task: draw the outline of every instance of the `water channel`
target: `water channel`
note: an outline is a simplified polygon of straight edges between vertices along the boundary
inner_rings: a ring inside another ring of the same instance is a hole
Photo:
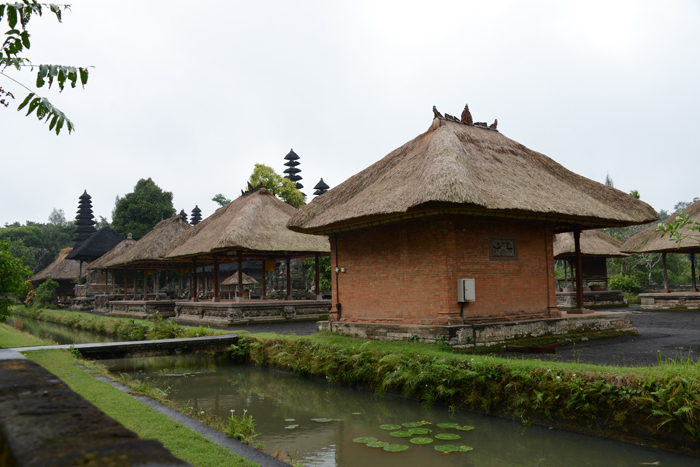
[[[222,418],[247,413],[254,417],[259,440],[264,442],[266,453],[280,450],[295,456],[307,466],[365,467],[379,465],[383,467],[461,466],[501,467],[508,466],[567,466],[624,466],[655,465],[684,467],[698,465],[698,459],[641,446],[538,426],[524,426],[520,422],[461,411],[452,414],[445,406],[426,408],[416,401],[390,396],[379,398],[370,392],[272,370],[240,365],[213,356],[181,356],[103,361],[113,372],[128,373],[152,386],[168,390],[168,398],[180,405],[190,405],[193,410],[211,412]],[[94,343],[107,336],[73,330],[63,326],[15,317],[25,330],[67,343],[88,342],[91,334]],[[391,436],[396,431],[408,431],[411,427],[382,430],[381,425],[398,424],[430,422],[419,427],[433,430],[427,434],[415,434],[409,437]],[[409,446],[404,452],[390,452],[352,441],[361,437],[372,437],[388,443]],[[445,453],[434,448],[446,445],[472,447],[471,451]],[[425,445],[413,444],[410,439],[429,436],[434,442]],[[437,426],[444,423],[475,427],[468,431]],[[439,439],[439,435],[458,436],[452,440]],[[63,340],[72,335],[72,342]]]
[[[7,323],[8,325],[42,338],[49,339],[59,344],[101,343],[102,342],[116,342],[120,340],[115,336],[77,329],[55,323],[33,319],[17,315],[8,318]]]

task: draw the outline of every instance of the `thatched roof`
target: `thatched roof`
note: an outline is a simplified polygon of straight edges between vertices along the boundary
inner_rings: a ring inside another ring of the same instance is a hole
[[[605,233],[595,230],[587,230],[581,232],[580,244],[582,256],[605,257],[625,257],[630,255],[621,252],[622,242],[619,240]],[[574,237],[572,231],[555,235],[554,242],[554,258],[557,259],[573,257],[575,253]]]
[[[566,224],[594,228],[643,224],[659,219],[656,211],[649,205],[625,193],[573,173],[551,159],[510,139],[493,129],[460,123],[436,117],[427,131],[305,206],[290,221],[289,228],[298,232],[313,233],[327,233],[419,216],[447,213],[547,220],[556,222],[560,232]]]
[[[104,227],[91,235],[78,246],[74,248],[72,252],[66,258],[86,261],[91,261],[99,258],[112,249],[124,239],[124,237],[109,227]]]
[[[297,233],[286,228],[286,223],[298,210],[283,202],[263,188],[259,188],[244,194],[181,235],[173,241],[167,254],[166,258],[189,258],[202,256],[217,252],[243,252],[247,257],[258,256],[301,256],[305,254],[330,253],[330,244],[327,238]]]
[[[227,286],[238,285],[238,274],[237,272],[227,278],[223,281],[221,283],[222,286]],[[258,281],[243,272],[243,285],[250,285],[258,283]]]
[[[133,239],[129,233],[128,238],[123,240],[108,252],[96,260],[90,263],[88,267],[90,269],[96,270],[97,269],[109,269],[106,265],[112,262],[116,258],[122,254],[125,250],[137,242]]]
[[[699,232],[686,229],[681,230],[681,235],[689,235],[681,242],[680,246],[675,242],[671,241],[668,234],[661,237],[662,233],[656,231],[658,224],[656,224],[635,235],[627,240],[622,247],[622,251],[630,253],[650,253],[654,252],[659,253],[665,252],[672,253],[689,253],[693,251],[700,252],[700,247],[698,238]],[[700,222],[700,201],[697,201],[685,209],[673,215],[666,220],[665,223],[673,222],[681,212],[687,214],[692,222]]]
[[[56,260],[53,261],[50,265],[29,279],[32,282],[41,282],[47,279],[62,280],[77,279],[80,271],[80,261],[66,259],[73,249],[69,247],[61,250]],[[86,271],[84,268],[82,277],[85,276]]]
[[[163,220],[156,225],[154,229],[131,246],[125,249],[121,254],[117,255],[103,266],[107,268],[140,266],[161,264],[165,266],[169,263],[174,263],[164,258],[163,255],[169,242],[177,236],[187,230],[192,228],[182,216],[174,214],[170,219]]]

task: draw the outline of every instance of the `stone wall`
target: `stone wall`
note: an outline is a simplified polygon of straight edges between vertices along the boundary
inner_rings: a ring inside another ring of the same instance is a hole
[[[311,300],[289,301],[276,301],[222,302],[177,302],[174,320],[178,322],[200,324],[211,324],[225,326],[232,326],[244,324],[264,323],[286,321],[303,321],[327,319],[331,306],[330,300]]]

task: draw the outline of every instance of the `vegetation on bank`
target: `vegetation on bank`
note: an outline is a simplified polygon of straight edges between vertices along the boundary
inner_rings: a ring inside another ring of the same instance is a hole
[[[52,350],[27,352],[26,356],[53,373],[79,394],[84,397],[108,415],[129,429],[137,433],[141,439],[157,439],[175,456],[197,467],[252,467],[257,465],[212,442],[192,430],[143,404],[127,394],[94,378],[94,376],[75,365],[82,364],[93,365],[78,359],[68,351]],[[19,347],[35,345],[48,345],[53,343],[5,325],[0,324],[0,347]]]
[[[55,323],[79,329],[105,334],[113,335],[125,340],[148,340],[187,337],[197,337],[221,335],[231,331],[206,328],[201,325],[197,327],[189,326],[182,326],[171,320],[163,319],[158,315],[153,321],[146,321],[127,318],[107,317],[99,316],[90,314],[64,310],[53,310],[34,308],[15,307],[13,311],[18,315]]]
[[[305,376],[323,377],[330,381],[366,387],[382,394],[389,391],[420,399],[427,404],[441,403],[453,410],[461,409],[481,411],[520,419],[526,424],[545,420],[550,424],[567,426],[591,432],[603,430],[649,438],[662,434],[674,439],[700,441],[700,365],[688,359],[667,360],[654,367],[632,368],[609,367],[583,364],[510,359],[487,356],[456,354],[445,346],[407,342],[388,342],[366,341],[322,333],[311,336],[245,335],[233,349],[232,358],[266,367],[277,367]]]

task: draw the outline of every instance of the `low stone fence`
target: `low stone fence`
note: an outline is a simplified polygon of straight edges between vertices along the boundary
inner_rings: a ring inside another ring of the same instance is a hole
[[[644,311],[661,310],[672,310],[676,311],[695,310],[700,310],[700,292],[673,292],[669,293],[643,293],[639,295],[641,302],[640,310]]]
[[[584,308],[593,309],[607,308],[624,307],[629,306],[625,302],[623,291],[583,291],[583,304]],[[557,307],[561,309],[571,309],[576,308],[576,292],[556,292]]]
[[[120,467],[149,465],[155,467],[183,467],[191,465],[174,457],[156,440],[140,440],[137,434],[127,429],[101,411],[44,368],[11,350],[0,350],[0,454],[0,466],[47,466],[58,467],[82,465],[99,465]]]
[[[267,301],[226,302],[214,302],[208,301],[194,302],[178,301],[175,310],[175,316],[174,320],[178,322],[200,324],[210,324],[224,326],[231,326],[258,323],[268,323],[284,321],[303,321],[327,319],[331,308],[331,300],[269,300]]]
[[[132,300],[120,301],[109,301],[110,310],[108,315],[146,319],[153,315],[157,312],[161,317],[166,318],[175,317],[176,302],[168,300]]]
[[[478,347],[502,346],[512,342],[523,342],[540,340],[547,338],[571,339],[577,337],[607,336],[636,334],[637,330],[633,325],[631,312],[599,312],[581,315],[570,315],[560,318],[516,321],[445,326],[391,324],[336,321],[322,321],[317,324],[317,329],[333,332],[351,337],[380,340],[420,340],[428,342],[443,342],[455,348],[473,348],[475,340]]]

